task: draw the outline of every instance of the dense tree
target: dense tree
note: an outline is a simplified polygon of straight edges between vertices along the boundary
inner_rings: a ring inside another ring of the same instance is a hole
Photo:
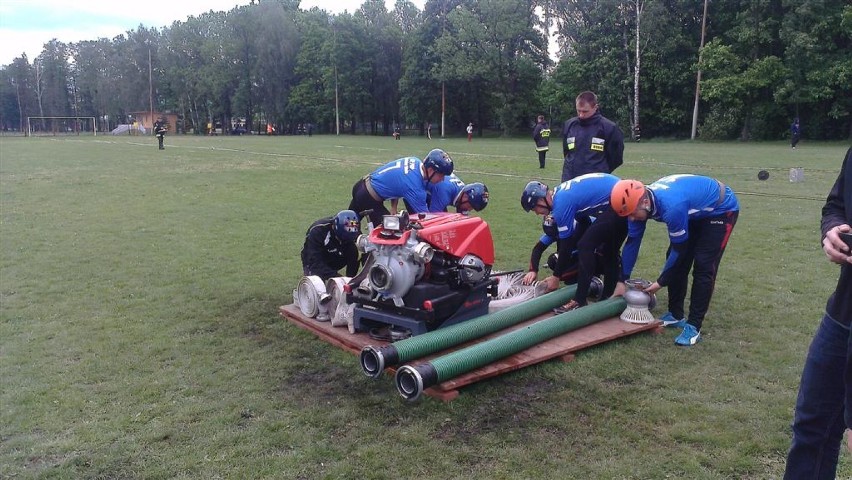
[[[257,130],[271,121],[283,132],[295,132],[300,124],[316,123],[322,131],[337,132],[337,117],[343,132],[385,135],[397,124],[422,129],[428,121],[448,135],[462,135],[468,122],[473,122],[480,133],[486,129],[507,135],[526,130],[535,114],[546,113],[554,125],[574,115],[574,97],[583,89],[597,92],[603,113],[629,132],[640,123],[644,138],[661,136],[686,137],[690,132],[701,36],[702,2],[686,0],[427,0],[421,13],[410,0],[397,0],[391,12],[382,0],[365,0],[357,11],[334,15],[320,9],[300,10],[298,0],[258,0],[223,13],[211,11],[159,29],[142,25],[117,37],[66,44],[53,39],[31,63],[23,56],[0,68],[0,123],[4,129],[21,129],[27,116],[97,116],[102,130],[127,121],[130,113],[153,109],[179,113],[179,129],[203,131],[209,121],[228,131],[236,116]],[[792,116],[801,116],[807,138],[852,138],[852,7],[847,0],[715,0],[709,3],[705,46],[701,56],[701,100],[697,107],[701,138],[779,139],[785,137]],[[560,50],[555,67],[547,52],[545,32],[552,26],[557,30]]]
[[[302,43],[297,56],[294,71],[294,85],[291,91],[288,106],[288,114],[294,121],[304,123],[317,123],[322,131],[335,132],[335,84],[336,65],[334,64],[335,40],[330,17],[325,11],[315,8],[299,15],[297,21]]]

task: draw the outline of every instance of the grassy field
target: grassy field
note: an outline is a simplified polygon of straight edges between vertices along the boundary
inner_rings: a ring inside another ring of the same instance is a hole
[[[540,219],[521,210],[518,199],[527,180],[559,181],[558,143],[541,171],[530,139],[446,139],[351,137],[166,137],[167,150],[158,152],[153,138],[99,136],[62,138],[0,138],[0,478],[35,478],[540,479],[769,479],[782,477],[797,386],[805,352],[839,272],[820,251],[819,213],[849,145],[804,143],[794,152],[785,144],[654,142],[628,145],[619,175],[650,181],[671,173],[699,173],[717,177],[738,191],[743,210],[722,264],[702,343],[689,350],[673,346],[674,330],[616,341],[581,352],[573,363],[548,362],[467,387],[455,401],[403,402],[388,376],[374,382],[363,375],[354,356],[323,342],[278,316],[301,276],[299,255],[305,229],[313,220],[347,207],[353,182],[381,163],[441,146],[451,154],[464,181],[485,181],[491,192],[491,205],[480,214],[492,225],[499,269],[523,268],[540,231]],[[635,275],[654,279],[662,265],[666,244],[664,226],[654,223],[649,229]],[[852,458],[844,452],[838,478],[852,478]],[[805,182],[788,182],[790,167],[805,168]],[[768,181],[756,180],[760,169],[771,172]]]

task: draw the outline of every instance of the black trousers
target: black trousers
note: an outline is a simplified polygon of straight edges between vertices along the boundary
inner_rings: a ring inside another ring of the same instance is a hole
[[[678,263],[668,286],[668,308],[675,318],[684,318],[684,306],[688,285],[688,277],[691,269],[693,278],[690,299],[688,322],[700,330],[712,297],[719,265],[729,239],[738,217],[738,212],[729,212],[725,215],[689,221],[687,247],[683,257]]]
[[[352,188],[352,199],[349,205],[349,209],[355,212],[360,217],[364,211],[372,210],[368,215],[369,220],[374,228],[382,224],[383,216],[390,213],[388,209],[384,206],[384,202],[375,200],[366,188],[365,181],[362,177]]]
[[[540,168],[545,168],[545,163],[547,151],[545,150],[543,151],[538,151],[538,158],[540,166]]]
[[[596,271],[597,264],[602,258],[603,264],[604,288],[599,298],[604,299],[612,295],[620,277],[621,263],[620,249],[627,236],[627,218],[618,216],[612,209],[607,209],[596,217],[595,221],[582,232],[577,244],[579,268],[577,278],[577,288],[575,299],[580,306],[585,306],[592,277]]]

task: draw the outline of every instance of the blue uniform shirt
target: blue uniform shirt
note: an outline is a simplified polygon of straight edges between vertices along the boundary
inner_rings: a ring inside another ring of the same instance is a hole
[[[592,219],[604,209],[609,208],[611,191],[620,178],[606,173],[591,173],[576,177],[557,186],[554,190],[552,215],[558,227],[558,238],[563,239],[568,238],[574,233],[575,221],[579,218],[587,218]]]
[[[453,206],[455,198],[466,184],[460,178],[453,173],[448,176],[445,176],[444,180],[436,184],[429,184],[428,187],[431,199],[430,199],[428,212],[445,212],[449,206]]]
[[[380,197],[385,200],[400,198],[404,199],[413,211],[408,213],[420,213],[429,211],[427,204],[427,188],[428,182],[423,173],[421,160],[416,157],[407,157],[398,159],[376,169],[370,175],[371,186]]]
[[[738,200],[731,188],[722,184],[713,178],[688,174],[677,174],[662,178],[646,187],[652,192],[654,212],[649,218],[666,224],[671,244],[679,244],[688,241],[688,221],[723,215],[728,212],[739,211]],[[622,253],[623,269],[625,277],[629,277],[635,264],[645,229],[646,222],[628,221],[628,237]],[[674,249],[667,259],[663,271],[674,265],[678,256]]]

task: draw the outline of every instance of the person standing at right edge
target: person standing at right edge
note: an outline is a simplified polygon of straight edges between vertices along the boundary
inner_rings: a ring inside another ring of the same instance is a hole
[[[563,128],[563,149],[564,161],[561,181],[564,182],[581,175],[592,173],[611,173],[623,163],[624,142],[623,133],[616,124],[600,114],[597,97],[592,91],[585,91],[578,95],[575,101],[577,116],[566,121]]]
[[[844,429],[852,427],[852,365],[850,361],[850,323],[852,319],[852,249],[840,236],[852,230],[852,147],[847,152],[839,175],[822,209],[821,229],[823,250],[829,261],[840,265],[840,275],[835,290],[828,299],[824,315],[817,329],[807,354],[800,382],[792,428],[793,437],[788,454],[784,480],[813,479],[835,479]]]
[[[546,155],[549,148],[549,139],[551,132],[548,122],[545,119],[544,115],[538,115],[536,125],[533,132],[533,139],[535,143],[541,170],[545,168]]]

